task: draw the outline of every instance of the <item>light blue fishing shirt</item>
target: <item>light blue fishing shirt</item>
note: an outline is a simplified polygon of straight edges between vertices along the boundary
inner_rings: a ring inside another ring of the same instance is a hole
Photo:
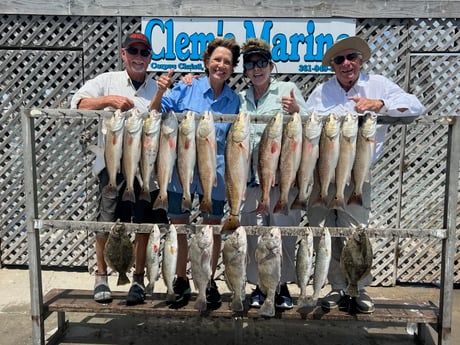
[[[252,86],[247,89],[240,92],[240,102],[241,100],[240,110],[252,115],[263,115],[272,116],[277,112],[282,112],[285,114],[282,109],[281,96],[289,96],[292,89],[294,90],[294,95],[297,103],[300,109],[298,114],[305,115],[307,111],[306,104],[301,92],[295,83],[291,82],[279,81],[272,79],[267,90],[260,99],[256,103],[254,95],[254,89]],[[250,148],[252,153],[251,156],[251,176],[249,177],[251,182],[258,184],[257,166],[259,145],[266,124],[258,124],[251,122],[251,131]]]

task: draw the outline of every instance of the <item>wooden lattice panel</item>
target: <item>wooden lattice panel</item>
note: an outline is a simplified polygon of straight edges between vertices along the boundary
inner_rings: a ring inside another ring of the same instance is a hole
[[[27,242],[25,230],[21,123],[19,113],[21,107],[67,107],[71,94],[82,85],[84,81],[101,73],[123,68],[118,49],[126,33],[140,29],[140,17],[19,16],[2,15],[0,26],[0,46],[12,48],[0,50],[0,66],[3,78],[0,82],[0,196],[1,264],[27,265]],[[448,54],[459,51],[459,20],[362,19],[357,21],[357,35],[369,41],[373,54],[364,67],[366,71],[385,75],[420,98],[430,116],[459,115],[459,81],[460,69],[458,55]],[[385,148],[380,159],[373,169],[373,195],[371,221],[372,227],[442,227],[445,180],[447,125],[438,123],[428,125],[390,126]],[[89,144],[95,144],[96,121],[44,119],[36,120],[36,137],[39,209],[40,216],[53,219],[94,220],[96,215],[98,191],[96,178],[91,173],[93,155],[81,146],[79,140],[83,133],[90,138]],[[440,242],[432,240],[373,238],[374,253],[373,285],[393,285],[397,280],[408,282],[431,282],[439,280],[440,268]],[[94,234],[88,231],[72,232],[58,231],[54,233],[44,231],[41,235],[42,264],[49,266],[87,266],[91,269],[94,265]],[[277,74],[276,79],[294,81],[306,98],[318,83],[328,79],[331,75]],[[236,91],[244,90],[248,80],[239,74],[233,76],[229,82]],[[459,282],[460,261],[457,253],[454,281]],[[177,72],[173,80],[178,81],[181,75]],[[401,161],[401,150],[404,146],[405,154]],[[399,193],[400,178],[403,184]],[[423,52],[439,54],[418,54]]]

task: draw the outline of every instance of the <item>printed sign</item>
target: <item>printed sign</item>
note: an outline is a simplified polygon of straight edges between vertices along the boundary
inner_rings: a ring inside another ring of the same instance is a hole
[[[331,68],[320,64],[324,53],[335,41],[355,34],[356,23],[354,19],[311,19],[303,18],[299,19],[281,18],[260,19],[232,18],[162,17],[143,17],[142,22],[142,30],[152,43],[152,59],[149,71],[166,71],[172,67],[177,72],[204,72],[202,56],[208,42],[217,37],[233,37],[240,44],[251,38],[261,38],[269,43],[272,51],[272,58],[276,66],[274,73],[324,73],[331,72]],[[235,72],[242,73],[242,57]]]

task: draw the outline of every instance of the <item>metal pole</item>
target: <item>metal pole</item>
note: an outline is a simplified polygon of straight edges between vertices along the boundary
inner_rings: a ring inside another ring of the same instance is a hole
[[[32,335],[32,345],[45,345],[44,319],[43,304],[42,282],[40,254],[40,246],[39,229],[34,228],[34,220],[38,218],[37,192],[36,179],[35,142],[34,123],[33,118],[29,117],[27,111],[22,108],[21,113],[23,135],[24,181],[26,212],[26,221],[28,244],[29,272],[31,305]]]
[[[456,250],[456,242],[457,238],[456,233],[457,211],[459,176],[460,148],[460,122],[458,117],[452,117],[452,125],[449,126],[448,141],[446,188],[445,192],[444,213],[443,225],[447,232],[447,238],[443,240],[442,255],[441,287],[440,296],[440,320],[438,332],[438,344],[447,345],[451,344],[452,311],[453,293],[453,280],[454,262]]]

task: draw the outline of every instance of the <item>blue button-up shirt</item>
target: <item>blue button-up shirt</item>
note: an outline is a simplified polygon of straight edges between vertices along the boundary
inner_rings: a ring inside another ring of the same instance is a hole
[[[171,110],[181,114],[190,111],[200,114],[208,110],[214,114],[234,114],[238,113],[240,104],[239,96],[225,83],[221,94],[214,100],[214,93],[209,83],[207,75],[193,80],[191,87],[180,81],[171,91],[168,95],[162,97],[161,111],[166,112]],[[219,200],[225,200],[225,183],[224,176],[225,166],[224,157],[226,138],[231,125],[230,123],[215,123],[217,148],[217,186],[213,188],[212,195],[212,199]],[[172,179],[167,190],[179,193],[183,192],[175,166]],[[195,168],[194,180],[191,186],[191,193],[196,192],[203,194],[196,169]]]

